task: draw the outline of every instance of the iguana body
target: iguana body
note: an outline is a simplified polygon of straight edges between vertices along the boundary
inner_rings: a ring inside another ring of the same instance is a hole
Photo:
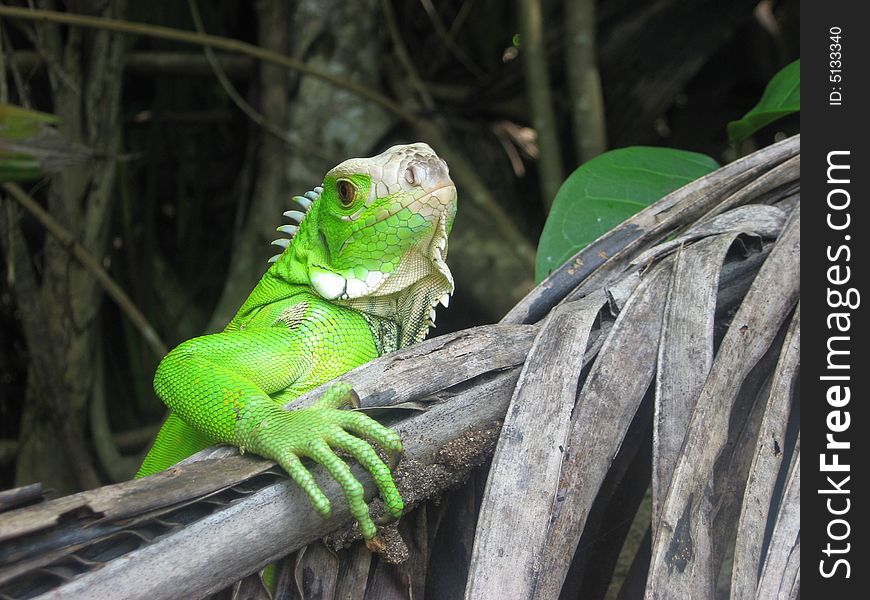
[[[398,435],[359,412],[340,410],[353,396],[348,386],[334,385],[314,407],[292,411],[282,410],[282,404],[384,353],[422,340],[434,319],[434,308],[439,301],[446,305],[454,283],[446,264],[447,240],[456,210],[456,191],[445,164],[425,143],[393,147],[376,157],[345,161],[326,174],[322,187],[296,199],[307,212],[287,211],[300,224],[278,228],[293,238],[278,241],[284,248],[223,332],[183,342],[159,364],[154,383],[156,393],[172,411],[138,473],[139,477],[158,472],[217,441],[276,460],[303,488],[320,514],[327,518],[331,506],[299,459],[306,456],[324,465],[341,484],[366,539],[376,535],[359,483],[332,449],[348,452],[372,473],[390,512],[398,517],[404,507],[387,468],[367,442],[347,432],[374,440],[390,452],[402,451]]]

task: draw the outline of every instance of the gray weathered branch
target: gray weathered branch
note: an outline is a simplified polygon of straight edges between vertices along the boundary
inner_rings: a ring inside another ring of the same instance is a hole
[[[373,361],[343,376],[361,395],[364,407],[398,430],[407,449],[395,479],[411,511],[388,537],[402,535],[387,551],[409,559],[396,573],[419,596],[435,530],[439,520],[427,517],[425,501],[459,485],[495,452],[478,524],[466,589],[467,597],[558,598],[572,564],[573,587],[594,568],[613,568],[608,560],[594,562],[582,541],[607,526],[605,504],[628,484],[635,499],[652,483],[651,552],[639,550],[623,593],[640,589],[649,563],[645,587],[648,597],[781,594],[794,597],[799,587],[799,440],[788,434],[799,358],[799,174],[796,137],[728,166],[677,191],[595,242],[533,292],[503,323],[445,335]],[[341,548],[357,537],[338,486],[317,467],[313,471],[336,510],[330,522],[318,518],[305,497],[272,463],[225,447],[208,449],[164,473],[0,514],[0,593],[15,597],[49,591],[54,598],[148,598],[199,597],[223,588],[328,533],[331,546]],[[316,545],[280,569],[279,590],[303,586],[304,572],[318,570],[307,582],[338,594],[378,596],[395,590],[386,561],[373,561],[364,549],[335,555]],[[376,493],[368,473],[354,467],[370,498]],[[251,579],[238,585],[237,593],[262,593]],[[315,401],[323,387],[299,399],[300,406]],[[639,486],[631,482],[653,456]],[[622,520],[633,519],[638,499],[627,514],[616,513]],[[371,503],[376,516],[382,513],[379,499]],[[757,531],[772,532],[762,544]],[[784,491],[773,484],[786,479]]]

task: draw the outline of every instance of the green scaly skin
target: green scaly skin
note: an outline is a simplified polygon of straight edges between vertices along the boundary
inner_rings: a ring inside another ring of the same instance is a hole
[[[393,147],[374,158],[346,160],[326,174],[322,187],[296,199],[307,211],[284,213],[300,221],[298,225],[278,228],[294,238],[275,242],[284,248],[223,332],[185,341],[166,356],[159,365],[154,382],[155,391],[172,411],[136,477],[142,477],[162,470],[214,443],[226,443],[277,461],[305,491],[317,512],[327,519],[332,507],[301,460],[304,456],[322,464],[341,485],[364,537],[369,541],[377,535],[360,484],[333,450],[345,451],[371,472],[390,513],[398,519],[405,507],[388,468],[365,439],[372,440],[391,453],[402,452],[400,436],[362,413],[341,409],[355,402],[356,396],[347,384],[333,385],[313,407],[285,412],[282,404],[382,354],[422,340],[434,320],[434,307],[440,302],[446,305],[454,286],[446,261],[448,236],[456,210],[456,191],[445,164],[426,144]]]

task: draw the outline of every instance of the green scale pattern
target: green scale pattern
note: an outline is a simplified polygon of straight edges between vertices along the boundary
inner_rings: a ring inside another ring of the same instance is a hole
[[[353,245],[351,250],[343,253],[342,258],[348,266],[347,273],[363,280],[368,271],[380,271],[384,273],[391,273],[397,268],[400,259],[417,241],[416,235],[430,228],[431,224],[422,216],[412,212],[407,208],[397,205],[391,211],[386,211],[380,216],[382,220],[377,220],[374,215],[367,220],[364,228],[356,232],[353,239],[359,239],[360,243]]]
[[[427,145],[395,146],[374,158],[346,160],[326,174],[319,192],[310,202],[291,242],[267,271],[223,332],[194,338],[179,345],[159,364],[154,383],[155,391],[171,411],[136,477],[158,472],[215,443],[227,443],[276,461],[303,488],[317,512],[327,518],[332,509],[301,459],[307,458],[323,465],[340,484],[365,539],[372,540],[378,534],[363,497],[363,487],[335,451],[348,453],[372,474],[389,513],[398,518],[405,507],[389,470],[369,442],[379,445],[390,455],[403,451],[399,435],[361,413],[345,409],[359,400],[347,384],[334,384],[313,407],[285,412],[282,405],[387,351],[421,340],[429,327],[431,307],[453,290],[453,281],[445,262],[448,235],[456,210],[456,192],[445,165]]]
[[[363,498],[363,488],[343,461],[332,450],[345,451],[371,472],[390,513],[396,517],[402,514],[403,502],[391,478],[390,471],[368,443],[348,431],[374,441],[390,453],[402,452],[399,435],[361,413],[339,409],[350,404],[354,396],[347,384],[335,384],[314,407],[287,412],[281,407],[285,402],[379,355],[370,327],[360,313],[328,303],[304,291],[288,300],[263,307],[243,329],[198,337],[182,343],[161,362],[155,377],[155,391],[172,411],[175,418],[168,420],[137,476],[144,476],[164,469],[189,455],[190,444],[178,444],[183,439],[199,441],[200,449],[217,442],[227,443],[276,461],[304,489],[318,513],[327,518],[331,513],[330,503],[300,459],[305,456],[323,465],[343,488],[353,514],[367,540],[377,535]]]

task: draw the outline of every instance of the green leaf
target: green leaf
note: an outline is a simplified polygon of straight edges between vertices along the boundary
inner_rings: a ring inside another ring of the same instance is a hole
[[[54,115],[7,104],[0,104],[0,182],[11,181],[25,181],[42,178],[48,173],[56,172],[73,165],[81,164],[90,159],[92,153],[86,146],[68,141],[52,126],[59,122],[59,118]]]
[[[28,181],[42,178],[44,174],[39,164],[35,158],[24,154],[16,154],[4,152],[0,152],[0,183],[14,181]]]
[[[48,124],[55,124],[59,122],[59,118],[54,115],[7,104],[0,104],[0,139],[15,140],[28,138],[37,134],[42,126]]]
[[[782,69],[770,80],[758,104],[739,120],[728,123],[727,128],[728,139],[733,143],[738,144],[763,127],[781,118],[796,112],[800,111],[800,60],[796,60]]]
[[[557,194],[540,239],[536,259],[536,281],[539,282],[581,249],[626,219],[678,188],[719,167],[716,161],[706,155],[674,149],[657,147],[630,147],[606,152],[583,164],[568,177]]]

